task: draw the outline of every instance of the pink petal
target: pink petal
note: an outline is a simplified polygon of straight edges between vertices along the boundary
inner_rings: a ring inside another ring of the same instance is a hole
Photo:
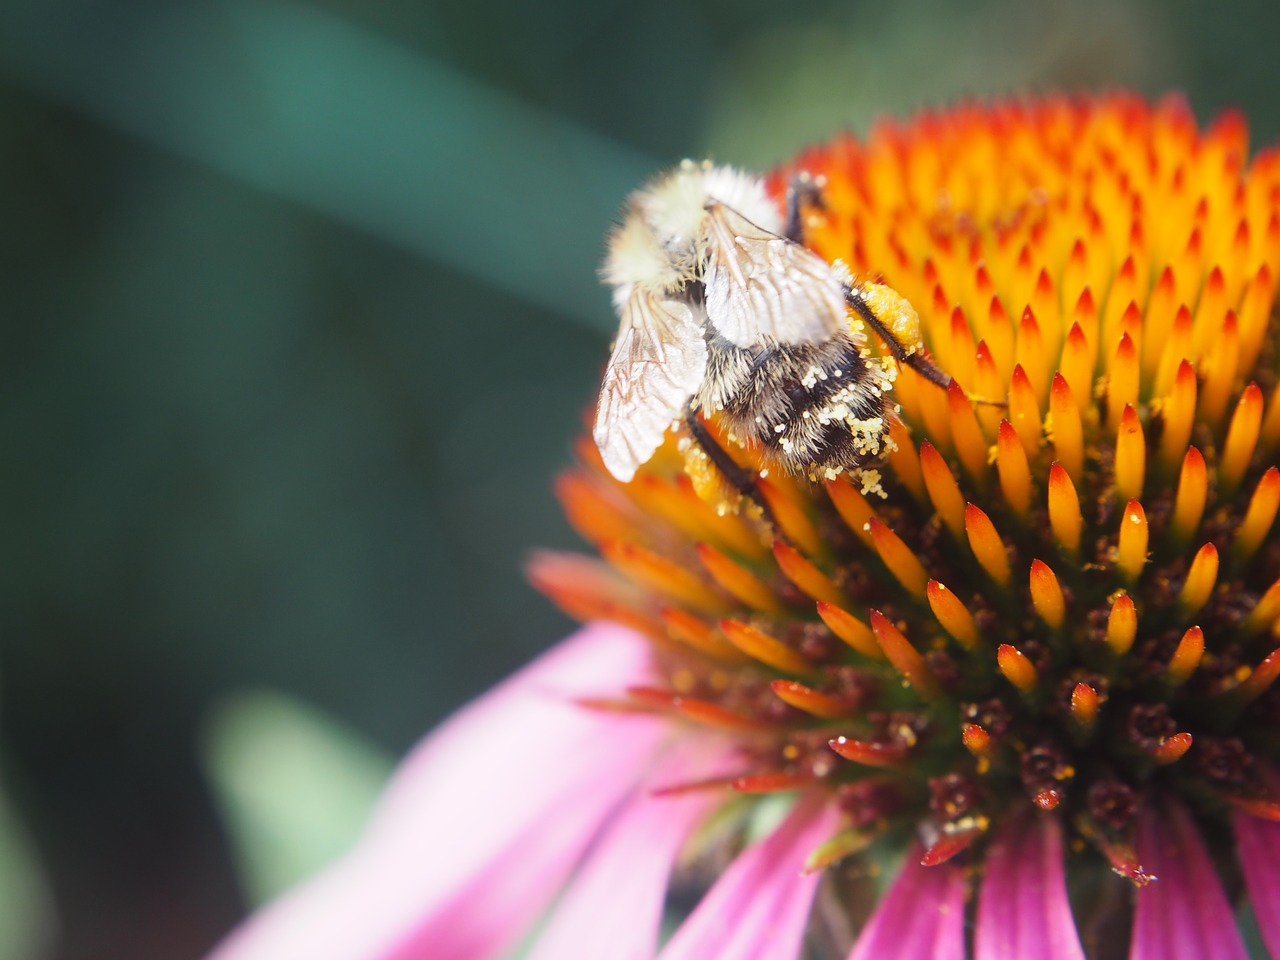
[[[1238,811],[1233,818],[1237,842],[1238,857],[1255,916],[1265,944],[1273,957],[1280,957],[1280,823],[1264,820]]]
[[[987,870],[980,894],[975,937],[975,960],[1015,960],[1032,956],[1046,960],[1085,960],[1067,896],[1061,830],[1057,817],[1032,815],[1012,822],[994,841],[987,855]]]
[[[474,960],[498,954],[520,937],[555,895],[603,822],[644,776],[669,727],[651,717],[604,713],[577,706],[576,698],[611,693],[650,677],[650,647],[642,637],[616,626],[600,624],[578,632],[453,717],[414,750],[396,773],[363,838],[343,860],[250,919],[214,952],[215,960],[278,960],[302,956],[314,960],[382,960],[413,955]]]
[[[1139,816],[1137,851],[1143,867],[1158,878],[1138,891],[1130,960],[1248,960],[1231,909],[1191,815],[1180,805],[1169,801],[1158,808],[1153,802],[1145,805]]]
[[[799,954],[820,874],[803,875],[805,858],[836,829],[839,813],[819,801],[802,801],[773,834],[742,852],[710,889],[663,950],[658,960],[794,960]]]
[[[909,850],[904,864],[855,943],[847,960],[881,960],[892,957],[896,960],[965,960],[965,902],[966,884],[963,870],[950,864],[928,867],[920,865],[923,849],[917,845]]]
[[[638,791],[617,818],[609,824],[603,837],[575,876],[526,960],[564,960],[575,956],[597,960],[652,960],[655,954],[668,883],[673,863],[692,828],[712,807],[724,801],[720,791],[699,790],[670,796],[653,796],[649,790]],[[660,785],[727,774],[740,764],[737,749],[718,744],[714,749],[684,750],[685,756],[667,754],[663,759]]]

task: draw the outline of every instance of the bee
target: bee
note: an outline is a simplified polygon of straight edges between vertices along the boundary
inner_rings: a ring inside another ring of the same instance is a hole
[[[898,361],[908,363],[940,386],[951,380],[922,356],[918,316],[906,300],[882,285],[857,283],[843,262],[829,263],[782,231],[788,228],[761,179],[729,167],[685,161],[678,169],[630,196],[621,223],[611,232],[602,277],[611,287],[620,325],[603,381],[592,435],[609,470],[619,481],[628,482],[662,443],[666,431],[681,418],[710,459],[744,494],[746,479],[698,419],[698,412],[718,415],[733,437],[754,440],[770,460],[791,475],[826,480],[880,461],[888,450],[892,406],[887,397],[897,368],[874,359],[867,350],[863,323],[875,330]],[[793,184],[787,223],[797,233],[800,188]]]

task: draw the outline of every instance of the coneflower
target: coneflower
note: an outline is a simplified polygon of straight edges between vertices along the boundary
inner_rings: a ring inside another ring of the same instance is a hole
[[[798,172],[820,184],[821,202],[806,209],[804,239],[815,251],[897,291],[915,304],[933,361],[955,379],[949,391],[898,370],[893,446],[874,484],[800,482],[767,470],[753,449],[720,438],[754,482],[768,519],[725,509],[671,443],[626,485],[613,479],[586,438],[557,489],[570,520],[601,558],[543,554],[531,565],[534,581],[573,616],[623,625],[591,627],[448,724],[408,760],[365,841],[344,863],[247,927],[219,957],[499,957],[551,913],[530,942],[535,958],[738,960],[816,956],[880,958],[1246,957],[1237,918],[1250,907],[1266,948],[1280,958],[1280,693],[1280,545],[1270,532],[1280,503],[1280,404],[1275,393],[1274,279],[1280,269],[1280,154],[1249,155],[1244,120],[1230,113],[1201,132],[1183,101],[1117,95],[960,105],[807,151],[769,179],[779,201]],[[660,944],[664,911],[675,931]]]

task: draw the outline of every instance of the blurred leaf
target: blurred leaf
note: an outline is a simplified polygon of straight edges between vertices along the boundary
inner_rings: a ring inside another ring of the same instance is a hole
[[[0,792],[0,960],[25,960],[44,955],[43,947],[48,944],[54,923],[52,904],[36,854],[29,842],[25,831]]]
[[[246,894],[253,903],[260,903],[301,880],[342,854],[355,840],[394,764],[390,757],[346,727],[293,698],[271,691],[244,692],[227,699],[215,710],[205,742],[203,759],[229,833]]]

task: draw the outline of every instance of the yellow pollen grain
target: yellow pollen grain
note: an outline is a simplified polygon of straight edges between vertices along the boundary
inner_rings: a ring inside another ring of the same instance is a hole
[[[1123,656],[1131,648],[1136,637],[1138,622],[1137,612],[1133,600],[1127,593],[1121,592],[1115,597],[1109,614],[1106,635],[1106,643],[1117,656]]]
[[[1033,606],[1037,614],[1050,628],[1057,629],[1062,625],[1065,617],[1065,599],[1060,583],[1051,568],[1041,560],[1034,559],[1029,570],[1029,589]]]
[[[1121,517],[1116,554],[1116,565],[1121,575],[1132,584],[1141,574],[1147,559],[1149,532],[1146,516],[1141,503],[1135,499],[1128,502]]]
[[[1084,450],[1083,429],[1079,409],[1074,400],[1070,386],[1060,374],[1054,374],[1049,403],[1055,459],[1076,482],[1082,480],[1084,468]]]
[[[1230,422],[1220,458],[1218,471],[1219,491],[1220,496],[1226,497],[1235,492],[1247,469],[1256,447],[1262,422],[1263,402],[1262,392],[1255,382],[1250,382],[1242,393]]]
[[[970,502],[965,509],[965,527],[971,549],[979,563],[992,579],[1002,586],[1007,586],[1010,581],[1011,572],[1008,552],[994,525],[986,513]]]
[[[1056,539],[1063,550],[1073,557],[1079,550],[1083,525],[1083,519],[1076,489],[1069,475],[1061,465],[1055,462],[1050,466],[1047,500],[1050,525]]]
[[[1238,527],[1232,543],[1232,551],[1239,560],[1246,561],[1252,557],[1270,531],[1280,505],[1280,469],[1272,465],[1263,475],[1254,491],[1244,517]]]
[[[942,456],[927,439],[921,442],[919,455],[921,470],[930,499],[942,520],[957,539],[964,541],[964,499],[957,482]]]
[[[1193,559],[1179,597],[1179,606],[1185,616],[1195,615],[1208,601],[1216,584],[1219,567],[1219,556],[1216,547],[1211,543],[1207,543],[1202,546]]]

